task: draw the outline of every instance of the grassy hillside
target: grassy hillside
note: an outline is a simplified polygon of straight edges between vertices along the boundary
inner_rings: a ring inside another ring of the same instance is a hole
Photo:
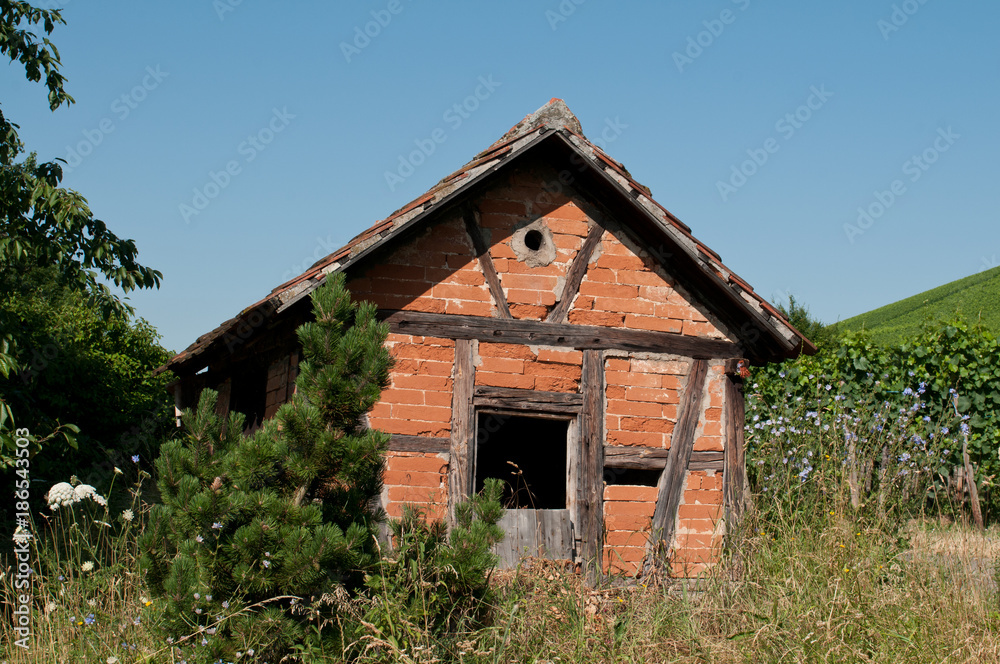
[[[918,332],[924,322],[953,316],[957,313],[970,323],[979,320],[994,333],[1000,334],[1000,267],[987,270],[924,292],[843,321],[839,325],[839,329],[850,330],[866,329],[872,332],[875,340],[880,343],[893,343],[905,336]]]

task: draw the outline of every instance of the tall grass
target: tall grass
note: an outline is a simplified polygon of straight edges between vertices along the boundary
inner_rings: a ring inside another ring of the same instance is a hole
[[[31,633],[25,648],[14,644],[20,637],[12,632],[11,612],[17,597],[27,591],[15,587],[15,561],[5,556],[0,585],[4,598],[4,622],[0,629],[4,648],[3,659],[9,662],[97,662],[132,661],[133,654],[155,651],[157,644],[148,627],[158,619],[157,608],[147,595],[138,567],[137,537],[144,521],[145,507],[141,499],[143,480],[149,476],[141,472],[134,485],[121,497],[115,496],[110,502],[87,495],[74,504],[59,507],[34,519],[30,547],[32,616]]]

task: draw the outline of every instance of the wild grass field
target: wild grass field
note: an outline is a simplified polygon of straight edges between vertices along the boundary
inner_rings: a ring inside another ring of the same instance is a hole
[[[692,583],[612,580],[599,588],[585,588],[579,576],[560,563],[531,559],[517,570],[496,572],[492,578],[497,592],[488,623],[475,629],[457,630],[442,639],[422,631],[417,624],[397,624],[399,639],[373,629],[351,646],[355,662],[822,662],[1000,662],[1000,610],[992,571],[1000,534],[995,528],[983,533],[959,523],[930,519],[910,522],[898,532],[847,511],[843,513],[787,515],[775,521],[748,520],[738,556],[727,557],[711,574]],[[108,548],[91,570],[89,549],[35,550],[47,562],[33,587],[32,636],[26,649],[15,646],[8,616],[3,629],[3,660],[9,662],[189,662],[158,630],[159,608],[136,569],[135,533],[125,529],[100,545]],[[345,653],[310,653],[297,662],[348,662]],[[196,649],[213,637],[209,631],[193,631],[188,641]],[[5,596],[12,596],[10,569],[3,578]],[[238,661],[256,661],[250,644]],[[391,607],[393,597],[373,598]],[[91,516],[78,514],[78,524]]]
[[[585,587],[581,576],[559,561],[529,560],[517,569],[490,572],[490,593],[471,609],[452,609],[444,628],[429,619],[440,612],[435,586],[441,579],[430,556],[411,558],[407,569],[355,595],[333,598],[337,619],[317,619],[311,629],[344,634],[339,649],[312,648],[290,654],[285,661],[438,663],[667,662],[936,662],[1000,662],[1000,601],[994,576],[1000,529],[979,530],[967,524],[962,497],[941,489],[928,472],[921,475],[909,427],[918,416],[848,408],[836,400],[817,411],[812,403],[802,403],[790,414],[750,399],[747,431],[753,495],[748,514],[709,574],[693,580],[607,578],[598,587]],[[246,632],[246,645],[229,660],[205,658],[218,631],[265,608],[241,605],[237,598],[199,597],[192,608],[191,633],[168,638],[161,599],[153,595],[144,579],[138,542],[149,509],[142,490],[150,478],[135,469],[126,469],[105,501],[85,490],[34,523],[40,538],[32,542],[31,636],[23,649],[15,644],[10,612],[16,594],[11,566],[2,571],[6,614],[1,628],[4,662],[91,662],[106,664],[140,662],[261,661],[255,639],[266,641],[267,621],[262,616],[259,631]],[[824,420],[837,424],[838,436],[822,428]],[[208,622],[197,618],[211,606]],[[888,453],[894,461],[879,468]]]

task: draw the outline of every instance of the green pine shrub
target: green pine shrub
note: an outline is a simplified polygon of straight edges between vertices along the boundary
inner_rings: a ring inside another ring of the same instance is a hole
[[[298,328],[304,356],[294,398],[252,435],[243,435],[244,416],[232,412],[225,420],[215,415],[216,393],[205,389],[196,410],[183,413],[187,437],[164,444],[156,466],[162,503],[153,507],[142,545],[148,582],[153,593],[165,599],[165,623],[182,659],[192,662],[232,661],[249,653],[261,660],[277,661],[295,645],[313,644],[324,649],[339,638],[339,630],[317,628],[340,620],[341,598],[363,587],[364,573],[378,558],[375,530],[383,515],[374,502],[380,492],[388,434],[365,428],[361,417],[375,404],[387,383],[391,359],[384,345],[389,328],[376,320],[373,303],[352,303],[342,275],[334,275],[312,295],[315,321]]]

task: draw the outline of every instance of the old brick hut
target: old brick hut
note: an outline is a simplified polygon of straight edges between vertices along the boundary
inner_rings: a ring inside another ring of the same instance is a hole
[[[526,552],[572,559],[613,572],[637,573],[653,551],[670,562],[674,575],[694,576],[716,557],[727,525],[740,517],[744,487],[742,363],[752,366],[815,350],[776,310],[727,267],[618,163],[589,141],[565,103],[555,98],[436,186],[197,341],[167,364],[179,379],[172,385],[178,407],[191,406],[204,386],[220,391],[220,408],[245,412],[250,422],[271,416],[292,394],[299,354],[293,330],[310,315],[309,295],[331,272],[344,271],[353,295],[376,302],[392,328],[388,343],[396,359],[391,385],[369,415],[369,424],[392,434],[382,503],[395,516],[404,502],[418,503],[445,519],[452,504],[493,476],[509,480],[506,561]]]

